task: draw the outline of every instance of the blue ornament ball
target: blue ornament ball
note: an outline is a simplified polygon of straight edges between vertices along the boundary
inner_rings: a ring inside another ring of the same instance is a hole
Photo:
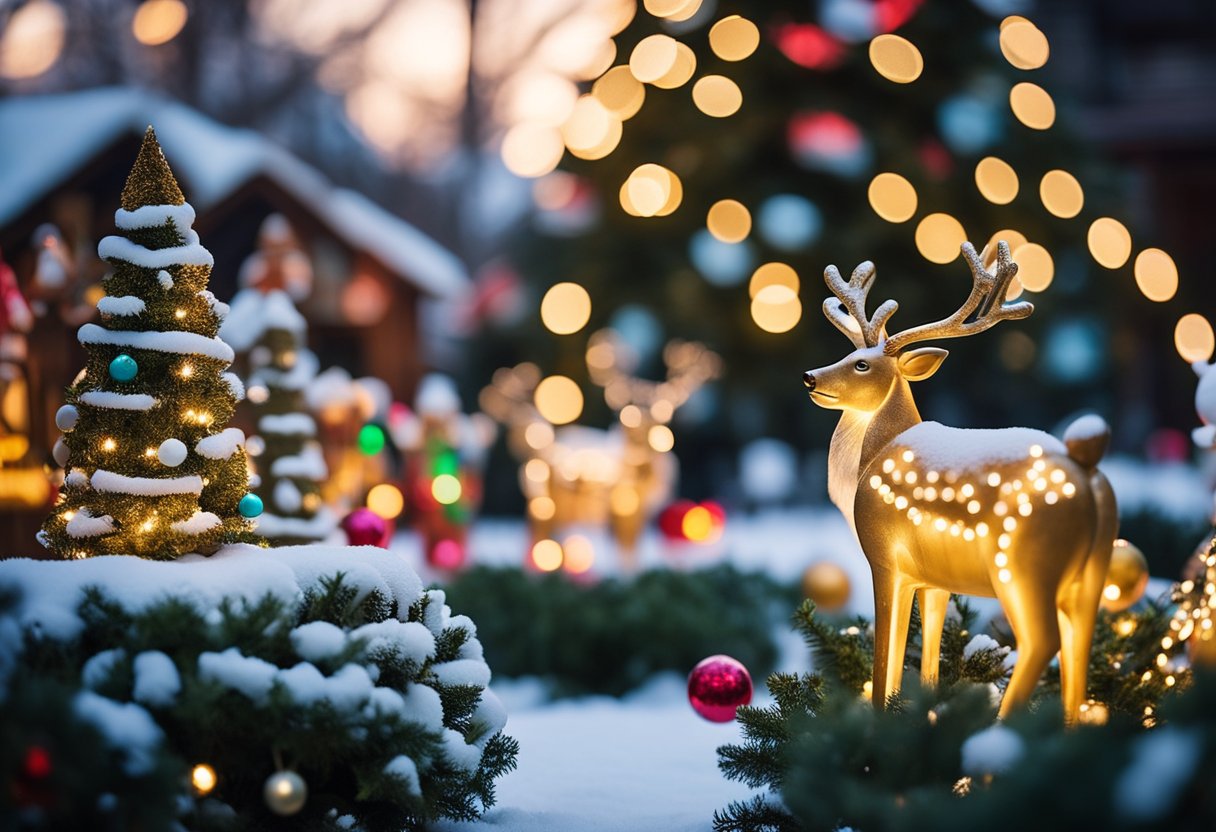
[[[138,372],[138,365],[134,358],[126,354],[121,354],[112,360],[109,366],[109,372],[111,377],[115,380],[121,382],[129,382],[135,378]]]
[[[255,494],[251,493],[247,493],[240,501],[238,507],[240,514],[244,517],[252,519],[261,515],[263,511],[263,500]]]

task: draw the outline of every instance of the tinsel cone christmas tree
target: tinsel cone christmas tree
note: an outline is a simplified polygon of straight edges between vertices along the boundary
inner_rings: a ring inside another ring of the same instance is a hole
[[[306,322],[284,290],[245,289],[234,298],[232,313],[222,326],[221,335],[243,354],[248,351],[250,401],[254,406],[257,435],[250,438],[250,447],[260,479],[256,492],[267,508],[259,519],[257,531],[272,545],[292,545],[323,540],[335,530],[335,517],[321,501],[320,484],[327,478],[327,468],[316,435],[316,423],[307,412],[303,391],[315,380],[318,364],[316,356],[305,347]]]
[[[227,308],[207,290],[213,259],[191,227],[196,214],[184,198],[150,126],[122,195],[115,220],[120,234],[103,238],[97,253],[114,268],[102,281],[106,294],[98,303],[102,323],[82,325],[78,336],[88,355],[86,368],[67,391],[67,403],[55,417],[65,435],[55,449],[56,460],[67,469],[60,503],[45,522],[39,540],[64,559],[127,553],[154,559],[171,559],[188,552],[207,552],[225,542],[251,538],[252,524],[243,514],[257,515],[257,498],[248,495],[248,480],[242,431],[226,426],[244,389],[237,376],[227,371],[234,351],[216,336]]]

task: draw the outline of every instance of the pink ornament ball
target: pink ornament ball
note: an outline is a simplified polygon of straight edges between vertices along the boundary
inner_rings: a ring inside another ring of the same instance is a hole
[[[751,703],[753,691],[753,684],[747,668],[737,660],[727,655],[714,655],[703,660],[694,667],[688,678],[688,698],[693,709],[702,717],[711,722],[724,723],[735,719],[737,707]]]
[[[341,521],[341,526],[347,537],[349,546],[375,546],[387,548],[391,534],[389,522],[368,508],[362,507],[352,511]]]

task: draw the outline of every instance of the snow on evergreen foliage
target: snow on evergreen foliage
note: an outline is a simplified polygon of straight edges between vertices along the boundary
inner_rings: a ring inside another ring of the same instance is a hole
[[[319,829],[337,829],[336,818],[343,815],[359,828],[419,829],[436,818],[475,819],[494,802],[494,779],[515,766],[516,742],[503,734],[507,713],[486,686],[490,678],[471,619],[453,615],[441,591],[425,591],[418,576],[401,557],[370,547],[297,546],[269,549],[237,544],[207,558],[187,556],[171,563],[118,556],[59,562],[19,560],[0,561],[0,593],[20,599],[0,615],[0,631],[21,635],[9,640],[15,672],[0,680],[50,673],[75,681],[76,713],[97,726],[132,775],[140,773],[162,746],[188,767],[203,759],[218,771],[221,785],[208,799],[223,802],[250,828],[275,828],[277,821],[261,800],[261,786],[281,758],[309,784],[310,801],[294,821]]]

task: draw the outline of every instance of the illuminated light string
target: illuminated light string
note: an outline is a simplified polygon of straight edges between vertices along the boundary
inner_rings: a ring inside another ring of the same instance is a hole
[[[971,542],[995,538],[993,561],[996,579],[1002,583],[1011,583],[1010,552],[1019,520],[1032,516],[1037,500],[1049,506],[1076,496],[1077,490],[1065,471],[1045,458],[1043,446],[1035,444],[1026,449],[1029,462],[1024,472],[1009,479],[1009,473],[993,470],[972,480],[953,470],[942,471],[917,465],[915,452],[908,448],[883,460],[878,471],[869,477],[868,485],[886,504],[905,514],[916,527],[925,524],[935,532]]]

